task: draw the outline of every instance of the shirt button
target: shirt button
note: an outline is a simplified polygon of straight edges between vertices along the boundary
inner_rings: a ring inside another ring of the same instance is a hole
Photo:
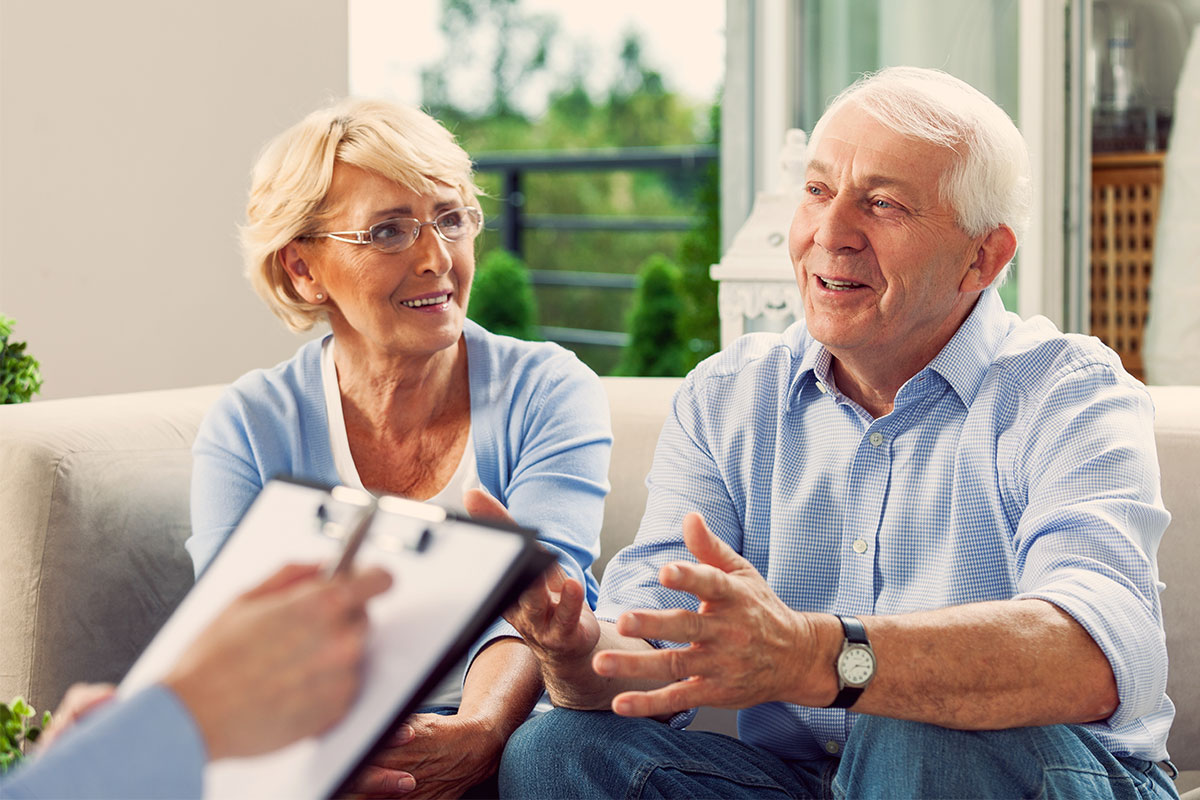
[[[865,553],[868,548],[868,543],[864,540],[860,538],[855,540],[852,544],[852,548],[856,553],[861,554]]]
[[[875,432],[870,435],[869,439],[871,446],[879,447],[883,443],[884,439],[883,435],[879,432]]]
[[[822,382],[818,381],[816,385],[819,391],[824,394],[828,391],[824,384]]]
[[[840,746],[838,742],[833,740],[825,742],[825,751],[831,755],[837,755],[840,749]]]

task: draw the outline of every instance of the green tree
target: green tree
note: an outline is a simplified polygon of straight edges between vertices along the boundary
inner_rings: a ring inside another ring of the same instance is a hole
[[[520,0],[444,0],[440,25],[451,47],[442,60],[422,72],[423,100],[430,111],[445,122],[462,115],[462,97],[455,97],[455,89],[470,77],[469,91],[471,99],[477,106],[479,97],[486,97],[487,101],[482,108],[468,109],[492,118],[524,118],[516,103],[518,93],[528,82],[547,69],[550,44],[557,30],[557,22],[553,17],[528,13],[521,7]],[[491,85],[481,92],[475,75],[485,65]]]
[[[469,303],[468,316],[491,332],[527,340],[539,340],[537,328],[537,308],[527,267],[519,258],[502,249],[494,249],[483,258],[477,271]]]
[[[688,364],[687,350],[681,333],[681,327],[685,306],[681,291],[681,274],[679,268],[664,256],[656,254],[649,257],[642,267],[628,326],[630,340],[624,351],[616,372],[621,375],[664,377],[685,375]]]
[[[609,87],[589,89],[591,50],[561,36],[544,37],[520,34],[520,21],[532,17],[516,0],[443,0],[442,26],[448,37],[445,57],[425,73],[423,104],[452,130],[465,149],[474,156],[517,150],[590,150],[619,147],[687,145],[712,139],[710,104],[697,104],[675,92],[649,58],[636,31],[626,32],[618,56],[618,70]],[[685,269],[684,332],[693,349],[689,365],[715,349],[717,340],[715,288],[707,277],[708,266],[716,261],[718,226],[708,222],[718,214],[719,179],[714,168],[683,171],[656,171],[528,172],[522,178],[523,212],[530,216],[576,215],[586,217],[668,218],[699,214],[705,217],[704,230],[691,245],[683,241],[697,236],[669,230],[623,232],[527,228],[523,235],[523,259],[535,270],[633,274],[654,252],[677,260]],[[625,289],[597,289],[566,285],[538,285],[535,290],[542,325],[608,331],[624,330],[635,292]],[[613,371],[622,353],[616,347],[566,343],[600,375]],[[488,219],[499,219],[505,187],[499,174],[483,172],[476,177],[485,194],[479,199]],[[494,229],[483,232],[478,243],[481,264],[488,253],[501,247],[500,234]],[[548,92],[544,114],[527,115],[531,86]],[[507,50],[496,51],[489,42],[497,37],[508,42]],[[555,31],[558,21],[551,19],[538,30]],[[710,189],[709,194],[697,209],[697,193]],[[554,48],[569,48],[570,59],[564,60]],[[495,99],[495,91],[509,94],[504,102]],[[473,96],[459,91],[466,84],[474,90]],[[503,78],[505,74],[525,76],[518,81]],[[548,46],[555,58],[546,58]]]
[[[710,268],[721,258],[720,239],[721,228],[720,209],[720,168],[718,160],[703,167],[703,176],[696,193],[697,223],[684,237],[679,250],[683,290],[688,299],[688,308],[682,329],[690,351],[689,368],[719,349],[720,329],[717,296],[718,285],[710,276]],[[720,144],[720,104],[718,100],[710,110],[711,144]]]

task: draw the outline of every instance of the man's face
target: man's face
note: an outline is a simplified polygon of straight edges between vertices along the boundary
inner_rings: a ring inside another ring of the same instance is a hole
[[[811,335],[845,363],[884,364],[916,372],[946,344],[969,312],[981,286],[973,282],[970,267],[976,259],[983,236],[972,239],[956,224],[954,212],[939,196],[939,179],[953,164],[950,150],[896,134],[851,104],[833,114],[808,163],[804,193],[790,229],[789,247]]]

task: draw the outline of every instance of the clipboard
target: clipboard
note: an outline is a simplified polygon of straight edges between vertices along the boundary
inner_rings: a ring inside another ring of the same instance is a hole
[[[472,520],[428,504],[385,495],[378,498],[356,564],[379,564],[393,573],[393,586],[368,604],[370,624],[361,693],[344,718],[330,730],[262,756],[224,759],[206,764],[204,779],[205,798],[322,798],[332,796],[359,767],[368,761],[379,742],[400,722],[411,714],[519,593],[555,560],[552,554],[537,545],[534,531]],[[162,679],[193,639],[237,596],[255,586],[287,562],[332,563],[343,550],[343,541],[361,508],[338,494],[347,489],[318,486],[290,479],[276,479],[267,483],[220,551],[121,682],[118,694],[128,694]],[[270,713],[270,709],[247,709],[247,713]]]

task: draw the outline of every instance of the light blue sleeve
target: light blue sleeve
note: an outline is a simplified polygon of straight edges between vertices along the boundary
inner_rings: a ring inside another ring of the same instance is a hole
[[[507,454],[511,465],[498,497],[518,524],[538,530],[540,543],[556,555],[559,565],[571,576],[583,584],[589,606],[595,607],[599,586],[589,567],[599,553],[599,539],[605,497],[609,489],[608,474],[612,437],[607,396],[597,376],[571,354],[564,353],[541,366],[547,373],[529,377],[538,379],[538,390],[530,395],[528,408],[511,410],[520,422],[508,427]],[[519,635],[505,620],[499,618],[469,652],[470,659],[495,638]]]
[[[193,560],[197,577],[213,558],[262,489],[264,480],[252,446],[243,404],[237,390],[229,389],[219,398],[203,421],[193,445],[193,465],[190,502],[192,533],[185,545]]]
[[[1014,454],[1013,485],[1027,500],[1016,534],[1019,599],[1038,598],[1058,605],[1085,628],[1109,660],[1115,676],[1120,701],[1117,710],[1104,724],[1116,729],[1164,708],[1167,664],[1155,553],[1170,517],[1162,504],[1153,426],[1153,407],[1147,391],[1130,380],[1112,376],[1113,370],[1080,369],[1060,379],[1023,426],[1022,445]]]
[[[190,714],[175,694],[163,685],[154,685],[130,697],[111,703],[83,719],[43,754],[36,756],[0,780],[0,799],[13,800],[28,798],[53,798],[63,800],[75,798],[129,800],[136,798],[200,798],[203,790],[203,772],[207,757],[202,737]]]

